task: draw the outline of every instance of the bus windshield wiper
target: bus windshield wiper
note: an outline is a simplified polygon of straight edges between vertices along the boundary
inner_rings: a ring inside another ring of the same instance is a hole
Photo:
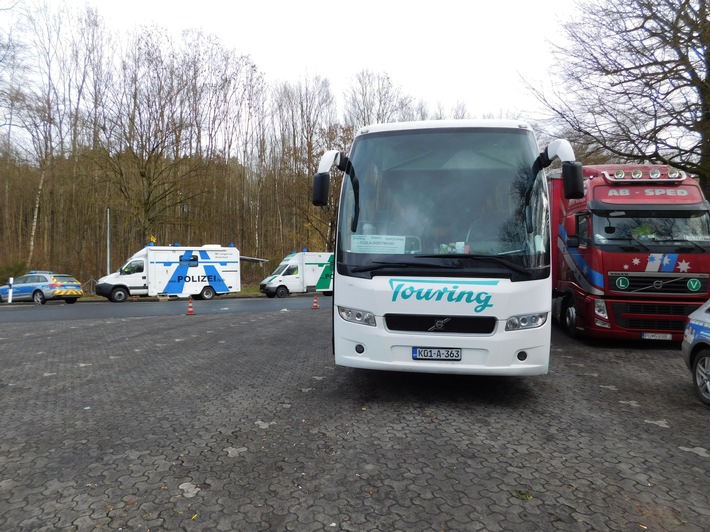
[[[442,258],[450,258],[479,260],[483,262],[492,262],[503,266],[518,273],[531,277],[533,274],[530,270],[511,261],[497,256],[489,255],[457,254],[443,254],[441,255],[417,255],[418,257],[435,258],[435,257]]]
[[[395,262],[373,261],[370,265],[358,266],[352,268],[352,272],[364,272],[390,268],[405,268],[420,267],[440,269],[458,269],[458,266],[452,265],[446,265],[438,263],[427,263],[408,261]]]

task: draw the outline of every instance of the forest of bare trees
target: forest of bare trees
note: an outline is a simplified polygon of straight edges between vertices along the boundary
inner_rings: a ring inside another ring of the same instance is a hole
[[[0,8],[3,15],[11,11],[13,23],[0,38],[0,280],[37,268],[71,273],[83,282],[106,274],[107,262],[113,270],[154,236],[158,244],[235,244],[243,254],[270,259],[269,269],[288,252],[298,249],[331,250],[337,200],[327,209],[311,206],[311,182],[319,157],[326,148],[348,149],[355,129],[367,123],[415,119],[465,118],[468,114],[463,103],[448,112],[430,109],[401,90],[387,74],[362,70],[353,79],[339,108],[328,79],[314,76],[270,86],[250,57],[225,47],[216,37],[191,29],[175,39],[156,26],[120,36],[110,30],[94,8],[71,10],[57,3],[27,5],[17,1]],[[707,0],[589,0],[585,4],[610,30],[587,26],[583,17],[566,26],[571,46],[558,50],[562,66],[558,94],[536,93],[554,117],[551,129],[572,136],[589,156],[670,162],[708,177],[710,105],[708,69],[710,35]],[[601,45],[624,51],[624,61]],[[631,48],[634,41],[648,48]]]
[[[14,24],[0,45],[0,108],[3,113],[1,154],[2,193],[0,197],[0,279],[33,268],[70,272],[82,281],[105,274],[108,262],[114,268],[153,237],[160,244],[202,245],[206,243],[235,244],[243,254],[277,261],[290,251],[305,248],[323,251],[332,247],[334,210],[315,209],[311,204],[311,179],[319,156],[328,147],[347,149],[354,128],[367,122],[413,118],[427,115],[421,104],[416,108],[384,74],[362,71],[346,97],[345,119],[340,121],[329,81],[316,76],[270,87],[251,59],[223,46],[215,37],[194,30],[184,32],[180,39],[171,39],[162,28],[150,27],[131,35],[114,35],[92,7],[76,12],[55,3],[30,6],[12,5]]]

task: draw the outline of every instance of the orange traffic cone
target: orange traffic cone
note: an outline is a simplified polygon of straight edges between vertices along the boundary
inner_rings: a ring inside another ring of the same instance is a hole
[[[313,305],[312,304],[312,309],[319,309],[319,307],[317,299],[317,296],[318,295],[314,294]]]
[[[192,298],[189,298],[188,302],[188,306],[187,315],[194,315],[193,305]]]

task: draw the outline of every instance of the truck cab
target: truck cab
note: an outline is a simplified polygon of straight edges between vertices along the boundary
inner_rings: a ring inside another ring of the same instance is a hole
[[[582,199],[565,200],[559,190],[561,185],[554,173],[549,179],[552,192],[553,258],[553,317],[572,335],[623,339],[682,340],[686,316],[708,299],[708,273],[710,269],[710,207],[696,179],[666,165],[592,165],[583,167],[585,195]]]

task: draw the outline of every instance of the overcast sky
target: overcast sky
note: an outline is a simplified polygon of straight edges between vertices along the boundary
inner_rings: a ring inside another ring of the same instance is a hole
[[[432,111],[440,103],[447,112],[462,101],[471,115],[478,117],[485,113],[531,111],[538,103],[528,94],[520,79],[521,75],[537,84],[548,83],[551,61],[549,41],[561,42],[560,22],[568,19],[572,12],[571,0],[441,0],[426,3],[409,0],[354,0],[350,2],[335,2],[327,0],[107,0],[62,0],[74,5],[95,5],[111,27],[120,31],[155,24],[177,34],[185,28],[198,28],[218,36],[224,45],[252,58],[269,82],[284,81],[296,82],[306,76],[319,76],[329,79],[336,97],[342,102],[342,94],[357,72],[367,69],[377,73],[386,72],[394,83],[416,100],[423,99]]]

